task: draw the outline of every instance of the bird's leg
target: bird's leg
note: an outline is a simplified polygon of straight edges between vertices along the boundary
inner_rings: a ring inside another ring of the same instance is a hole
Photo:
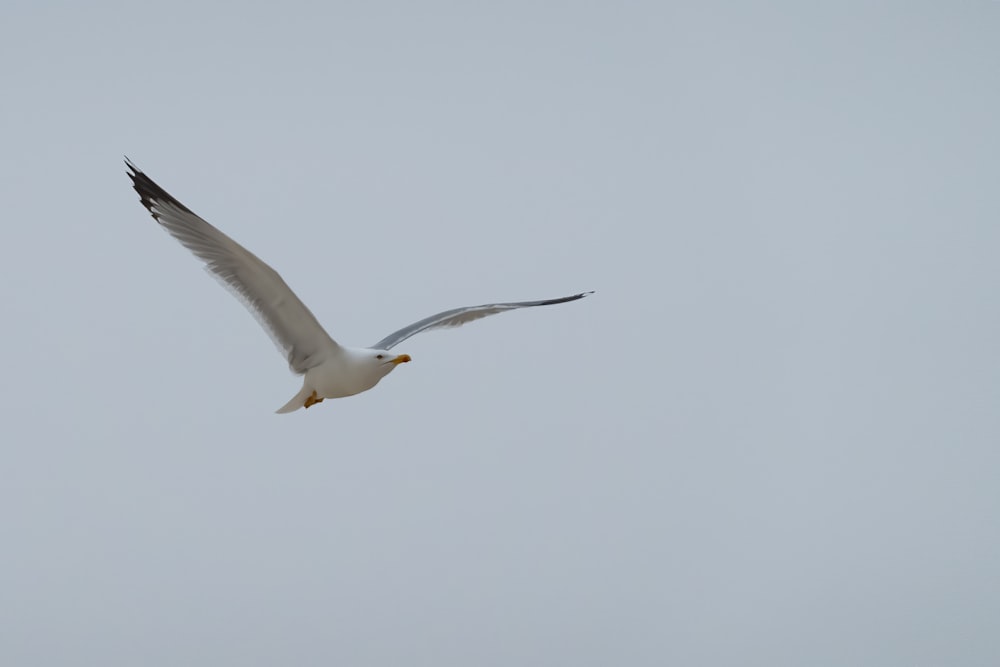
[[[315,389],[310,396],[305,399],[304,406],[307,409],[313,405],[324,401],[324,397],[319,397]]]

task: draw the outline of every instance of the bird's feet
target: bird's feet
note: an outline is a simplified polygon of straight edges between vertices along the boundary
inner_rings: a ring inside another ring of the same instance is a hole
[[[324,397],[319,397],[316,391],[314,390],[309,397],[307,397],[304,403],[304,407],[307,409],[313,405],[324,401]]]

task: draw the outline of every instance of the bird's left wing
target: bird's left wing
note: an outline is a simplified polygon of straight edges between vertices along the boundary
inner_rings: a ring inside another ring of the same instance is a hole
[[[340,347],[324,330],[315,317],[287,285],[277,272],[253,254],[193,212],[164,190],[126,158],[130,177],[142,203],[161,226],[206,264],[206,268],[237,296],[258,320],[287,358],[291,370],[298,374],[304,373],[338,351]]]
[[[594,292],[590,291],[565,297],[545,300],[486,304],[452,309],[433,315],[408,326],[391,334],[372,346],[373,349],[390,349],[401,342],[418,333],[432,329],[456,327],[481,318],[507,311],[521,308],[559,304],[577,300]]]

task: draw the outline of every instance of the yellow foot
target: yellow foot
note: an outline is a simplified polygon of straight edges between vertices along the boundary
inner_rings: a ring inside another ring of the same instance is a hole
[[[310,396],[306,399],[303,406],[307,409],[313,405],[324,401],[324,397],[319,397],[315,389]]]

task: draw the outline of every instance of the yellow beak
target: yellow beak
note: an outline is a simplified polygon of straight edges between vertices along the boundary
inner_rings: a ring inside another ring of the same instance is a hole
[[[402,363],[411,362],[411,357],[407,354],[402,354],[393,359],[392,362],[395,366]]]

